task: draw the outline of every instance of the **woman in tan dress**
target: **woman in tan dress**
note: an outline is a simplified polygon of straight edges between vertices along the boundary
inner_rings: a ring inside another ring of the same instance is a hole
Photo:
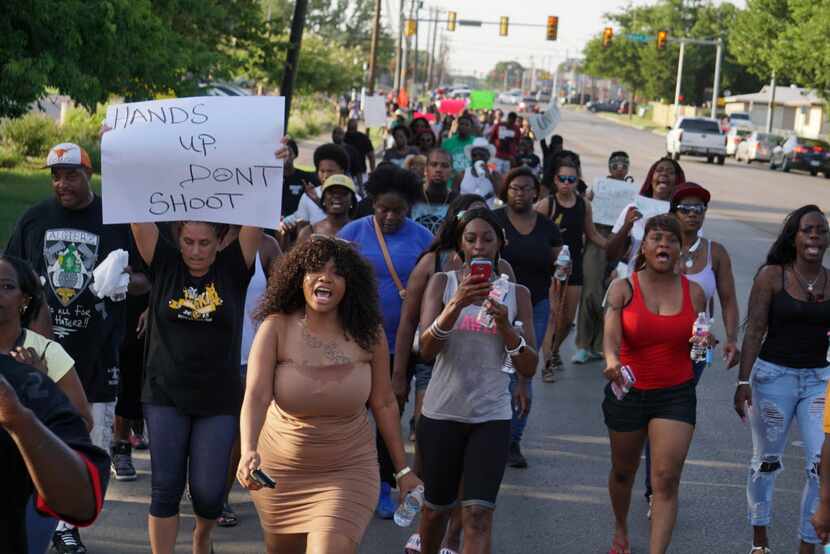
[[[241,420],[241,458],[237,478],[251,492],[260,518],[268,553],[355,553],[377,504],[379,490],[377,456],[373,431],[366,408],[371,408],[379,432],[390,448],[401,497],[422,483],[407,466],[399,429],[398,409],[389,378],[389,355],[378,303],[377,289],[371,268],[346,241],[314,234],[308,242],[294,248],[273,275],[259,310],[260,325],[251,352]],[[258,467],[276,481],[276,488],[263,488],[250,477]]]

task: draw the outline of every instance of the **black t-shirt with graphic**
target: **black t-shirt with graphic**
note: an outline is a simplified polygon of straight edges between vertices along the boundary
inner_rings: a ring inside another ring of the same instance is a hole
[[[109,458],[107,453],[92,444],[82,419],[73,408],[66,397],[45,374],[28,366],[20,364],[8,356],[0,354],[0,374],[13,388],[20,402],[30,410],[56,436],[85,459],[90,480],[96,499],[96,515],[100,511],[109,477]],[[16,444],[8,433],[0,425],[0,488],[3,494],[3,500],[0,504],[0,552],[27,553],[26,536],[26,505],[34,490],[30,475]],[[38,510],[48,515],[57,515],[38,497],[35,504]],[[80,525],[88,525],[92,521],[82,522],[70,522]]]
[[[113,250],[122,249],[132,253],[129,225],[103,225],[102,220],[102,204],[97,194],[90,205],[80,211],[63,208],[55,198],[46,200],[32,207],[20,218],[7,245],[6,253],[28,260],[42,278],[50,310],[55,337],[73,359],[89,402],[114,402],[118,392],[120,379],[118,350],[125,333],[126,308],[124,302],[114,302],[107,298],[101,300],[89,290],[93,271]]]
[[[179,412],[188,415],[238,415],[241,407],[242,387],[240,372],[241,339],[246,291],[253,272],[253,267],[247,268],[238,239],[216,254],[216,258],[208,273],[201,277],[192,276],[182,260],[180,252],[165,240],[158,240],[151,264],[155,284],[151,294],[148,336],[145,360],[145,377],[141,400],[146,403],[176,407]]]
[[[282,195],[282,215],[287,216],[296,212],[301,198],[304,193],[304,185],[306,181],[316,187],[320,185],[316,174],[298,169],[295,169],[291,175],[284,176],[283,190]]]

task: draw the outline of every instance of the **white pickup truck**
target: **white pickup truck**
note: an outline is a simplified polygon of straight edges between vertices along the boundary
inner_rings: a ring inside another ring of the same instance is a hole
[[[695,117],[682,117],[667,134],[666,139],[667,155],[678,161],[682,155],[705,157],[710,164],[716,159],[719,165],[723,165],[726,157],[726,135],[722,132],[719,122],[715,119]]]

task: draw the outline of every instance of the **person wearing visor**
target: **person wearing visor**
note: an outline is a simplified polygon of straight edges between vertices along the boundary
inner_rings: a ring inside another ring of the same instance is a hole
[[[484,138],[477,138],[465,148],[465,154],[470,162],[470,167],[466,168],[460,178],[456,178],[456,182],[460,181],[460,194],[474,194],[482,196],[492,210],[495,206],[496,199],[501,187],[502,180],[500,175],[490,169],[489,165],[496,152],[496,148]]]
[[[356,188],[352,179],[343,174],[336,174],[327,178],[321,188],[321,204],[326,218],[312,225],[304,227],[298,235],[298,243],[303,242],[315,233],[335,237],[340,230],[352,221],[358,203]]]

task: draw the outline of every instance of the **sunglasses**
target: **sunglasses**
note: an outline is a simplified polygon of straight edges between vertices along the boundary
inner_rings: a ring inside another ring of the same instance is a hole
[[[556,176],[557,180],[561,183],[566,184],[564,183],[571,184],[575,184],[579,181],[577,176]]]
[[[676,211],[682,214],[687,215],[692,214],[692,213],[701,215],[705,213],[707,209],[706,205],[696,204],[680,204],[676,206]]]

